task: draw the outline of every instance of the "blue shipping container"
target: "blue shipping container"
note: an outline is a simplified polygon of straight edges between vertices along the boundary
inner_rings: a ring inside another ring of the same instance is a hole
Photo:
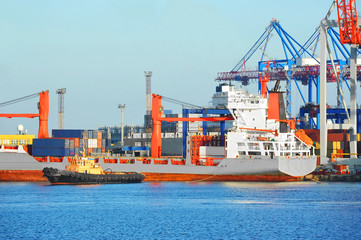
[[[106,139],[106,143],[105,147],[110,147],[111,145],[111,139]]]
[[[88,130],[88,138],[92,138],[93,134],[93,131],[92,130]]]
[[[83,138],[83,133],[84,133],[85,130],[79,129],[53,129],[52,132],[52,136],[55,138]],[[84,134],[85,135],[84,137],[87,138],[88,136]]]
[[[69,150],[70,156],[74,156],[75,154],[75,149],[73,148],[69,148]]]
[[[142,146],[144,147],[138,146],[140,147],[134,146],[124,146],[123,149],[125,151],[130,151],[145,150],[149,150],[149,147],[146,147]]]
[[[58,157],[70,156],[70,152],[69,148],[45,148],[33,147],[32,151],[32,155],[34,156],[41,157],[49,156]]]
[[[65,148],[69,147],[69,140],[67,139],[63,139],[45,138],[41,139],[37,138],[35,139],[33,139],[33,147],[37,148],[41,147],[42,148]]]

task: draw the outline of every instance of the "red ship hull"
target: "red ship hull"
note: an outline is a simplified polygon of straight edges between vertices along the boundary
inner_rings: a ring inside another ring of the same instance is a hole
[[[195,174],[180,174],[158,173],[142,173],[146,177],[143,181],[247,181],[270,182],[287,182],[298,181],[300,177],[295,177],[284,175],[217,175]],[[43,177],[43,172],[40,170],[0,170],[0,181],[15,181],[20,182],[24,181],[31,182],[47,182],[47,178]]]

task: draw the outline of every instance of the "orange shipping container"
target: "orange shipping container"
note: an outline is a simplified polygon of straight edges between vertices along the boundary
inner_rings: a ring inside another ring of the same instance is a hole
[[[337,149],[337,157],[341,158],[344,157],[343,153],[343,149]]]
[[[100,139],[101,141],[102,137],[102,133],[103,132],[99,131],[97,133],[97,139],[99,140]]]
[[[97,142],[97,148],[101,148],[102,146],[102,139],[99,139],[98,137]]]
[[[104,153],[105,153],[105,148],[101,148],[101,152]]]
[[[333,168],[340,172],[347,169],[347,165],[333,165]]]
[[[74,147],[77,148],[79,147],[79,138],[74,138]]]
[[[93,149],[92,148],[88,148],[88,152],[89,154],[93,152]]]

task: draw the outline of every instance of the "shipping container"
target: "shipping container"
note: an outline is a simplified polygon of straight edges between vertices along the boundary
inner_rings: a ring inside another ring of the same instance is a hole
[[[69,152],[70,156],[75,156],[75,148],[69,148]]]
[[[77,148],[79,147],[79,138],[74,138],[74,147]]]
[[[33,147],[32,152],[33,156],[42,157],[48,156],[61,157],[66,156],[70,156],[70,152],[69,148],[51,148],[37,147]]]
[[[139,139],[137,138],[142,138],[142,133],[133,133],[132,136],[132,138]]]
[[[44,138],[38,139],[40,138],[36,138],[34,139],[33,140],[33,147],[51,148],[69,148],[69,139],[62,139],[48,138]]]
[[[87,139],[89,134],[88,131],[90,130],[84,130],[84,134],[83,134],[85,139]]]
[[[68,139],[69,141],[69,147],[79,147],[79,138],[53,138],[56,139]]]
[[[97,139],[97,148],[101,148],[102,146],[102,139]]]
[[[110,147],[111,145],[111,139],[106,139],[106,142],[105,147]]]
[[[88,130],[88,137],[89,139],[93,138],[93,130]]]
[[[97,139],[102,139],[102,133],[103,132],[99,131],[97,133]]]
[[[97,139],[88,139],[88,143],[87,147],[90,148],[96,148],[97,146]]]
[[[55,138],[82,138],[84,137],[83,134],[84,132],[85,133],[85,130],[81,129],[53,129],[52,132],[52,136]],[[86,138],[87,136],[85,134],[84,134],[85,136]]]

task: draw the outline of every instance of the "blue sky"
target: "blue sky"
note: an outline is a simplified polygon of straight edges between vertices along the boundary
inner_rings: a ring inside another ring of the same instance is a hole
[[[66,88],[65,103],[65,128],[76,128],[95,129],[101,126],[111,126],[120,125],[120,111],[117,107],[119,103],[126,104],[125,117],[125,124],[142,124],[145,111],[145,84],[144,71],[153,71],[152,84],[152,92],[198,105],[205,105],[209,102],[217,84],[214,80],[218,72],[231,70],[261,35],[272,18],[278,19],[283,27],[300,43],[304,43],[313,32],[327,12],[332,1],[288,1],[284,0],[234,1],[179,0],[171,1],[162,0],[86,1],[47,1],[43,0],[31,1],[2,1],[0,3],[0,76],[2,84],[0,91],[0,103],[48,89],[50,93],[50,106],[49,129],[57,128],[58,122],[56,88]],[[16,133],[17,124],[22,123],[30,133],[38,133],[38,119],[0,119],[0,133],[5,134]],[[37,112],[35,100],[2,108],[1,112],[22,112],[26,113]],[[257,58],[247,66],[252,69],[256,66]],[[295,99],[295,104],[302,101]]]

